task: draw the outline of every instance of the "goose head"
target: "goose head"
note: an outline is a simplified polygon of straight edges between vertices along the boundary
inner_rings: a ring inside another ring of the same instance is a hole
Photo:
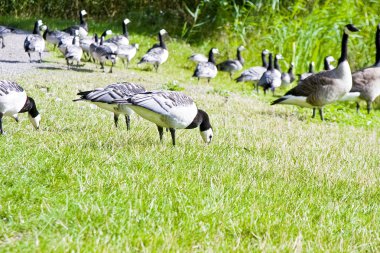
[[[30,121],[36,130],[38,130],[40,125],[41,117],[37,109],[34,99],[30,97],[28,97],[27,100],[28,103],[30,103],[30,108],[28,111],[28,116]]]
[[[123,23],[126,25],[130,23],[131,21],[127,18],[123,20]]]
[[[213,132],[212,128],[210,128],[206,130],[200,132],[202,138],[205,143],[209,144],[212,140],[213,136]]]
[[[267,55],[271,52],[267,49],[264,49],[262,52],[263,55]]]
[[[82,16],[88,15],[87,14],[86,10],[81,10],[80,13],[81,17]]]
[[[237,50],[240,51],[242,51],[246,49],[243,45],[240,45]]]
[[[212,48],[211,51],[212,54],[219,54],[219,50],[216,48]]]
[[[351,32],[357,32],[360,30],[352,24],[347,24],[345,27],[345,31],[344,29],[345,34],[349,34]]]
[[[159,33],[162,37],[164,35],[169,33],[164,29],[161,29],[159,32]]]
[[[112,34],[112,30],[108,30],[104,31],[101,35],[101,37],[106,37],[107,35],[111,35]]]
[[[282,55],[280,54],[276,54],[276,56],[275,56],[277,60],[283,60],[284,59]]]
[[[325,60],[329,63],[336,61],[335,60],[333,56],[326,56]]]

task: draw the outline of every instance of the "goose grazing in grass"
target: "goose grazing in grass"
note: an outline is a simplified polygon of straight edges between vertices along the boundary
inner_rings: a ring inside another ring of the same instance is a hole
[[[243,68],[244,64],[244,60],[241,55],[241,51],[245,50],[244,45],[243,47],[242,45],[237,48],[237,59],[233,60],[227,60],[216,65],[219,71],[228,72],[230,75],[231,80],[232,78],[232,73],[238,71],[239,71]]]
[[[128,98],[138,93],[145,92],[145,88],[139,85],[127,82],[122,82],[109,85],[103,88],[99,88],[94,90],[80,92],[76,95],[82,96],[78,99],[73,100],[74,102],[79,101],[87,101],[93,103],[99,107],[106,110],[110,111],[114,113],[114,121],[116,128],[118,125],[118,119],[120,114],[124,114],[126,119],[127,130],[131,129],[130,128],[130,116],[135,112],[131,109],[123,107],[121,111],[117,104],[110,104],[116,99]]]
[[[355,72],[352,75],[353,84],[351,90],[344,100],[356,100],[357,107],[356,108],[358,113],[360,106],[359,101],[362,100],[366,101],[367,105],[367,113],[370,113],[373,101],[380,95],[380,24],[378,24],[376,33],[375,37],[376,53],[376,61],[374,65]]]
[[[324,59],[324,70],[331,70],[335,68],[335,67],[331,65],[331,62],[334,62],[335,60],[333,56],[326,56]]]
[[[129,64],[132,59],[136,54],[139,47],[139,44],[132,44],[130,45],[120,45],[117,50],[116,53],[119,58],[121,58],[122,61],[126,69],[127,67],[128,69]],[[127,62],[125,65],[125,61],[127,61]]]
[[[207,78],[209,83],[211,78],[214,78],[217,74],[217,68],[215,64],[214,54],[219,54],[219,52],[217,48],[211,48],[209,52],[208,62],[202,62],[197,64],[196,68],[193,74],[193,77],[197,77],[199,83],[200,78]]]
[[[33,98],[29,97],[21,86],[14,82],[3,80],[0,83],[0,134],[4,134],[2,126],[2,120],[3,116],[8,116],[14,118],[18,123],[18,113],[28,112],[29,116],[29,119],[34,127],[38,130],[41,117],[37,109],[36,104]]]
[[[71,35],[74,35],[76,30],[80,31],[79,32],[79,35],[81,38],[87,36],[88,34],[88,25],[84,17],[88,13],[84,10],[81,10],[79,13],[80,20],[80,24],[71,26],[65,29],[63,29],[63,31]]]
[[[129,45],[129,41],[128,36],[127,26],[130,22],[130,20],[128,19],[124,19],[122,23],[122,27],[123,33],[122,35],[119,35],[112,37],[105,41],[105,42],[109,43],[113,43],[117,45],[118,46],[125,45]]]
[[[168,128],[171,134],[173,146],[176,144],[175,139],[175,133],[176,129],[191,129],[199,127],[201,135],[205,143],[210,143],[213,136],[213,131],[210,123],[208,114],[202,110],[198,109],[196,105],[191,98],[181,92],[169,91],[154,91],[150,92],[140,93],[129,98],[117,99],[112,102],[118,104],[120,108],[129,108],[133,110],[142,117],[156,124],[159,132],[160,141],[162,141],[163,133],[163,128]]]
[[[314,66],[315,66],[314,62],[310,62],[309,65],[309,67],[308,72],[303,73],[300,75],[299,76],[299,83],[308,77],[314,74],[315,73]]]
[[[264,72],[257,85],[263,87],[264,91],[264,95],[268,89],[271,89],[274,96],[275,90],[275,89],[281,86],[281,73],[279,70],[275,69],[273,63],[272,55],[270,52],[269,57],[269,64],[266,72]]]
[[[350,91],[352,87],[352,81],[351,70],[347,58],[347,45],[349,36],[349,32],[355,32],[360,31],[353,25],[349,24],[345,26],[342,40],[341,53],[336,69],[324,71],[311,75],[305,79],[297,86],[288,91],[285,95],[271,103],[272,105],[277,104],[288,104],[311,108],[318,108],[321,120],[324,120],[323,113],[323,106],[336,102]]]
[[[79,44],[79,32],[77,29],[75,32],[75,35],[72,42],[72,45],[67,46],[64,54],[67,64],[69,70],[70,68],[70,60],[72,66],[75,60],[77,63],[77,67],[78,67],[81,61],[82,55],[83,55],[83,51]]]
[[[189,58],[188,56],[188,60],[192,61],[196,63],[203,63],[208,61],[208,59],[205,55],[197,53],[192,54]]]
[[[41,20],[37,20],[39,21],[36,21],[34,27],[33,34],[29,35],[25,38],[24,45],[24,49],[26,53],[27,51],[30,61],[31,62],[32,62],[30,52],[35,52],[39,53],[40,59],[39,61],[41,64],[42,60],[42,52],[44,51],[45,47],[45,42],[43,38],[40,34],[40,28],[43,24]]]
[[[157,72],[158,70],[159,65],[167,61],[169,54],[165,43],[163,39],[163,36],[167,34],[167,31],[165,29],[161,29],[158,34],[159,41],[159,45],[155,44],[152,48],[150,48],[147,52],[141,59],[138,64],[147,63],[152,64]]]
[[[294,64],[293,62],[292,62],[289,67],[288,72],[283,72],[281,75],[282,84],[280,85],[284,86],[287,86],[295,81],[295,76],[293,72]]]

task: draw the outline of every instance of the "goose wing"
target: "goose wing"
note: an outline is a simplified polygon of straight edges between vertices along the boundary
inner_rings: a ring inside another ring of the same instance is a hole
[[[194,72],[193,76],[196,77],[215,77],[217,73],[217,69],[215,65],[214,64],[210,62],[205,62],[207,63],[198,63],[198,64]]]
[[[353,85],[351,91],[352,92],[361,92],[371,88],[369,86],[375,85],[380,91],[380,67],[370,67],[358,71],[352,74]]]
[[[16,83],[14,82],[3,80],[4,81],[0,81],[0,96],[4,96],[8,94],[13,91],[14,92],[23,92],[24,90],[23,88]]]
[[[259,66],[255,66],[257,67],[252,67],[242,72],[242,74],[236,80],[237,82],[248,81],[256,81],[260,80],[261,76],[267,71],[267,68]]]
[[[217,64],[217,68],[222,71],[227,71],[240,70],[242,67],[241,63],[237,60],[227,60],[221,63]]]

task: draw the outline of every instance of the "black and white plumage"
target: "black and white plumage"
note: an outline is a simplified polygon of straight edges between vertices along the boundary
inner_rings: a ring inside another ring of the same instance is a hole
[[[29,116],[29,119],[34,127],[38,130],[41,117],[38,111],[34,99],[28,96],[22,87],[16,83],[11,81],[2,80],[0,83],[0,134],[4,134],[2,126],[2,120],[3,116],[8,116],[14,118],[18,123],[18,113],[28,112]]]
[[[193,77],[199,78],[198,79],[199,82],[200,78],[206,78],[208,81],[209,84],[211,78],[214,78],[217,74],[217,68],[215,64],[214,54],[219,54],[219,52],[217,48],[211,48],[209,52],[208,62],[204,62],[198,63],[195,70],[193,74]]]
[[[294,64],[293,62],[292,62],[289,67],[288,72],[284,72],[281,74],[282,86],[287,86],[294,82],[295,80],[295,76],[293,72]]]
[[[5,26],[0,26],[0,49],[5,47],[4,39],[6,35],[13,33],[17,30],[16,29],[11,27]]]
[[[299,76],[299,82],[298,84],[302,83],[300,82],[302,81],[308,77],[314,74],[315,73],[314,66],[315,66],[314,62],[310,62],[309,65],[308,72],[303,73],[300,75]]]
[[[335,60],[333,56],[326,56],[324,59],[324,70],[331,70],[335,68],[335,67],[331,65],[331,62],[334,62]]]
[[[117,99],[112,103],[117,103],[122,108],[129,108],[133,110],[142,117],[156,124],[159,132],[160,139],[162,142],[163,132],[163,128],[167,128],[171,131],[172,142],[175,146],[175,133],[176,129],[191,129],[199,127],[201,136],[206,143],[210,143],[213,137],[213,133],[208,114],[202,110],[198,109],[196,105],[192,99],[186,95],[180,92],[170,91],[150,91],[152,92],[139,93],[129,98]]]
[[[192,54],[192,55],[188,57],[188,60],[192,61],[196,63],[198,63],[207,62],[208,60],[208,59],[205,55],[197,53],[196,53]]]
[[[117,56],[121,59],[126,69],[127,68],[128,68],[130,62],[134,57],[136,54],[139,47],[139,44],[133,44],[129,45],[120,45],[117,50],[116,52]],[[127,61],[126,65],[125,62],[125,61]]]
[[[163,36],[167,34],[167,32],[165,29],[161,29],[158,34],[159,41],[159,45],[156,44],[146,52],[146,53],[141,59],[138,64],[147,63],[152,64],[157,72],[158,70],[159,65],[167,61],[169,54],[166,45],[164,41]]]
[[[227,60],[216,65],[219,71],[228,72],[230,75],[231,80],[232,78],[232,73],[238,71],[239,71],[243,68],[244,64],[244,60],[241,55],[241,51],[245,50],[244,45],[243,47],[242,45],[237,48],[237,56],[236,54],[237,59],[233,60]]]
[[[275,89],[281,86],[281,81],[282,83],[281,76],[281,72],[278,70],[274,68],[273,59],[272,60],[272,55],[270,52],[269,57],[269,64],[267,70],[262,76],[259,81],[257,86],[261,86],[264,90],[264,95],[268,89],[271,89],[274,96],[275,90]]]
[[[83,50],[79,44],[79,34],[78,29],[75,33],[72,43],[72,45],[68,45],[66,48],[64,56],[66,60],[68,68],[69,70],[70,68],[70,60],[72,66],[75,60],[77,62],[77,66],[79,66],[83,54]]]
[[[87,36],[88,34],[88,25],[84,17],[88,13],[84,10],[82,10],[79,12],[80,24],[78,25],[74,25],[69,27],[62,30],[63,31],[71,35],[74,35],[76,30],[78,30],[79,34],[79,35],[81,38]]]
[[[118,125],[118,119],[120,114],[125,114],[127,128],[129,131],[130,127],[130,117],[134,112],[133,110],[128,108],[120,107],[116,104],[111,104],[115,99],[119,99],[128,98],[138,93],[145,92],[145,88],[139,85],[127,82],[122,82],[109,85],[103,88],[98,88],[94,90],[80,92],[76,95],[82,96],[80,98],[72,101],[87,101],[93,103],[99,107],[114,113],[114,121],[116,128]]]
[[[62,31],[57,30],[51,31],[47,25],[46,28],[43,34],[43,38],[48,42],[56,46],[60,43],[59,42],[63,40],[65,38],[63,37],[68,37],[71,35],[67,33]]]
[[[26,53],[27,51],[30,61],[31,62],[32,62],[30,53],[35,52],[39,53],[40,58],[39,62],[42,62],[42,52],[44,51],[45,47],[45,42],[43,38],[40,34],[40,28],[43,24],[41,20],[37,20],[39,21],[36,21],[34,27],[33,34],[27,36],[24,41],[24,49]]]
[[[128,36],[127,26],[130,22],[130,20],[126,18],[126,19],[123,20],[122,25],[123,34],[114,36],[106,40],[105,42],[109,43],[113,43],[117,45],[118,46],[124,45],[129,45],[129,40]]]
[[[347,94],[352,89],[352,81],[351,70],[347,58],[347,45],[349,36],[349,32],[357,32],[358,30],[353,24],[346,25],[342,40],[341,55],[336,68],[332,70],[324,71],[311,75],[302,81],[302,83],[288,91],[284,96],[272,102],[272,105],[277,104],[288,104],[311,108],[318,108],[320,114],[321,120],[324,120],[323,113],[323,108],[325,105],[333,103],[337,101]]]
[[[109,47],[103,44],[104,37],[109,34],[113,34],[111,30],[106,30],[102,35],[100,41],[100,45],[96,47],[95,43],[91,45],[92,47],[92,56],[93,56],[95,60],[99,61],[101,68],[104,72],[104,65],[106,61],[111,61],[111,67],[109,73],[112,73],[112,69],[114,65],[116,62],[116,53]]]
[[[261,52],[262,66],[258,66],[252,67],[242,72],[240,76],[236,79],[234,80],[237,82],[255,82],[259,81],[263,74],[267,71],[268,65],[268,63],[265,56],[269,54],[269,50],[265,49]],[[256,82],[255,84],[257,92],[258,91],[258,87]]]
[[[367,113],[369,114],[372,108],[372,104],[375,99],[380,95],[380,24],[378,24],[376,33],[375,37],[376,53],[376,61],[374,65],[360,70],[353,73],[352,76],[353,83],[352,88],[348,94],[342,99],[343,101],[352,100],[356,100],[357,107],[356,108],[358,113],[360,106],[359,101],[362,100],[366,101],[367,105]]]

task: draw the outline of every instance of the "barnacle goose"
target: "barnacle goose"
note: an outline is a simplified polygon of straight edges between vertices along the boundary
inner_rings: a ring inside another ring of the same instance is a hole
[[[82,37],[83,37],[87,36],[88,32],[88,25],[84,17],[88,13],[84,10],[79,11],[80,23],[79,25],[74,25],[67,28],[63,29],[63,31],[70,34],[70,35],[74,35],[76,30],[80,31],[79,32],[79,36]]]
[[[71,35],[67,33],[62,31],[57,30],[51,31],[47,25],[46,28],[43,34],[43,38],[48,42],[54,45],[55,46],[57,46],[61,40],[65,37],[69,37]]]
[[[264,91],[264,95],[268,89],[271,89],[274,96],[275,90],[276,88],[281,86],[281,72],[278,70],[274,68],[273,59],[272,60],[272,55],[270,52],[269,57],[269,64],[266,72],[264,72],[257,85],[263,87]]]
[[[123,34],[121,35],[114,36],[106,40],[105,42],[113,43],[117,45],[118,46],[125,45],[129,45],[129,41],[128,36],[127,26],[130,22],[130,20],[126,18],[126,19],[123,20],[122,24]]]
[[[30,97],[28,97],[26,93],[22,87],[16,83],[11,81],[2,80],[0,83],[0,134],[4,134],[2,126],[2,120],[3,116],[8,116],[14,118],[18,123],[18,113],[28,112],[29,118],[33,126],[38,130],[41,118],[41,117],[37,109],[35,101]]]
[[[300,82],[302,81],[308,77],[314,74],[315,73],[314,66],[315,65],[314,62],[310,62],[309,65],[308,72],[303,73],[300,75],[299,76],[299,82],[298,84],[302,83]]]
[[[128,69],[129,64],[132,59],[136,54],[139,47],[139,44],[132,44],[130,45],[120,45],[117,50],[116,53],[119,58],[121,58],[122,61],[126,69],[127,67]],[[125,61],[127,61],[126,65],[125,62]]]
[[[95,47],[93,46],[94,51],[93,51],[92,55],[96,61],[97,60],[98,60],[101,66],[101,68],[104,72],[104,63],[107,61],[111,61],[111,67],[109,73],[112,73],[112,69],[114,65],[116,62],[116,56],[115,52],[113,52],[111,48],[107,46],[103,45],[103,41],[105,36],[109,34],[113,34],[111,30],[106,30],[101,36],[100,41],[100,45]],[[96,45],[94,44],[93,44],[91,45]]]
[[[335,68],[335,67],[331,65],[331,62],[334,62],[335,60],[333,56],[326,56],[324,59],[324,70],[331,70]]]
[[[244,60],[241,55],[241,51],[245,50],[244,45],[243,47],[242,45],[237,48],[237,59],[233,60],[227,60],[216,65],[219,71],[228,72],[230,75],[231,80],[232,78],[232,73],[238,71],[239,71],[243,68],[244,62]]]
[[[5,47],[4,38],[7,34],[13,33],[16,32],[16,29],[11,27],[5,26],[0,26],[0,49]]]
[[[159,65],[167,61],[169,53],[167,49],[166,45],[163,39],[163,36],[168,33],[165,29],[161,29],[158,34],[159,41],[159,45],[155,45],[146,52],[146,53],[141,59],[138,64],[147,63],[152,64],[157,72],[158,70]]]
[[[198,63],[195,70],[192,76],[198,78],[198,83],[201,77],[202,78],[207,78],[209,84],[211,78],[214,78],[217,74],[217,68],[215,64],[214,54],[219,54],[219,52],[217,48],[211,48],[209,52],[208,62],[202,62]]]
[[[29,56],[30,62],[32,62],[30,53],[33,52],[38,52],[40,57],[39,63],[40,62],[41,64],[42,60],[42,52],[44,51],[45,47],[45,42],[41,35],[40,34],[40,28],[42,25],[42,21],[38,19],[35,23],[34,27],[33,34],[29,35],[25,38],[24,44],[24,48],[25,52],[27,52]]]
[[[142,117],[156,124],[159,132],[160,141],[162,141],[163,133],[163,128],[168,128],[170,131],[172,139],[172,144],[175,145],[175,133],[176,129],[191,129],[199,127],[201,135],[205,143],[210,143],[213,136],[213,132],[208,115],[205,111],[198,109],[196,105],[192,99],[183,93],[174,91],[152,91],[137,94],[129,98],[115,99],[112,103],[117,103],[121,109],[130,108]]]
[[[291,62],[289,67],[288,72],[283,72],[281,75],[282,84],[280,85],[285,86],[287,86],[293,82],[294,82],[295,78],[295,76],[293,72],[294,64],[295,63]]]
[[[139,85],[127,82],[122,82],[118,83],[111,84],[103,88],[98,88],[94,90],[80,92],[76,95],[82,96],[80,98],[72,101],[87,101],[93,103],[99,107],[106,110],[110,111],[114,113],[114,121],[116,128],[118,125],[118,119],[120,114],[125,114],[127,128],[129,131],[130,127],[130,117],[134,112],[133,110],[123,106],[122,111],[117,104],[111,104],[115,99],[128,98],[138,93],[145,92],[145,88]]]
[[[347,58],[347,44],[349,36],[349,32],[356,32],[359,30],[353,25],[348,23],[345,28],[342,40],[341,52],[341,56],[339,59],[337,67],[332,70],[324,71],[311,75],[305,79],[297,86],[288,91],[285,95],[271,103],[272,105],[277,104],[288,104],[311,108],[318,108],[321,120],[324,120],[323,113],[323,107],[328,104],[334,103],[340,99],[350,91],[352,87],[352,81],[351,70]]]
[[[75,34],[72,43],[72,45],[68,45],[66,48],[65,53],[64,55],[67,63],[68,69],[70,69],[70,60],[72,66],[75,60],[77,63],[77,67],[78,67],[81,61],[82,55],[83,55],[83,51],[79,44],[79,33],[77,29],[75,32]]]

